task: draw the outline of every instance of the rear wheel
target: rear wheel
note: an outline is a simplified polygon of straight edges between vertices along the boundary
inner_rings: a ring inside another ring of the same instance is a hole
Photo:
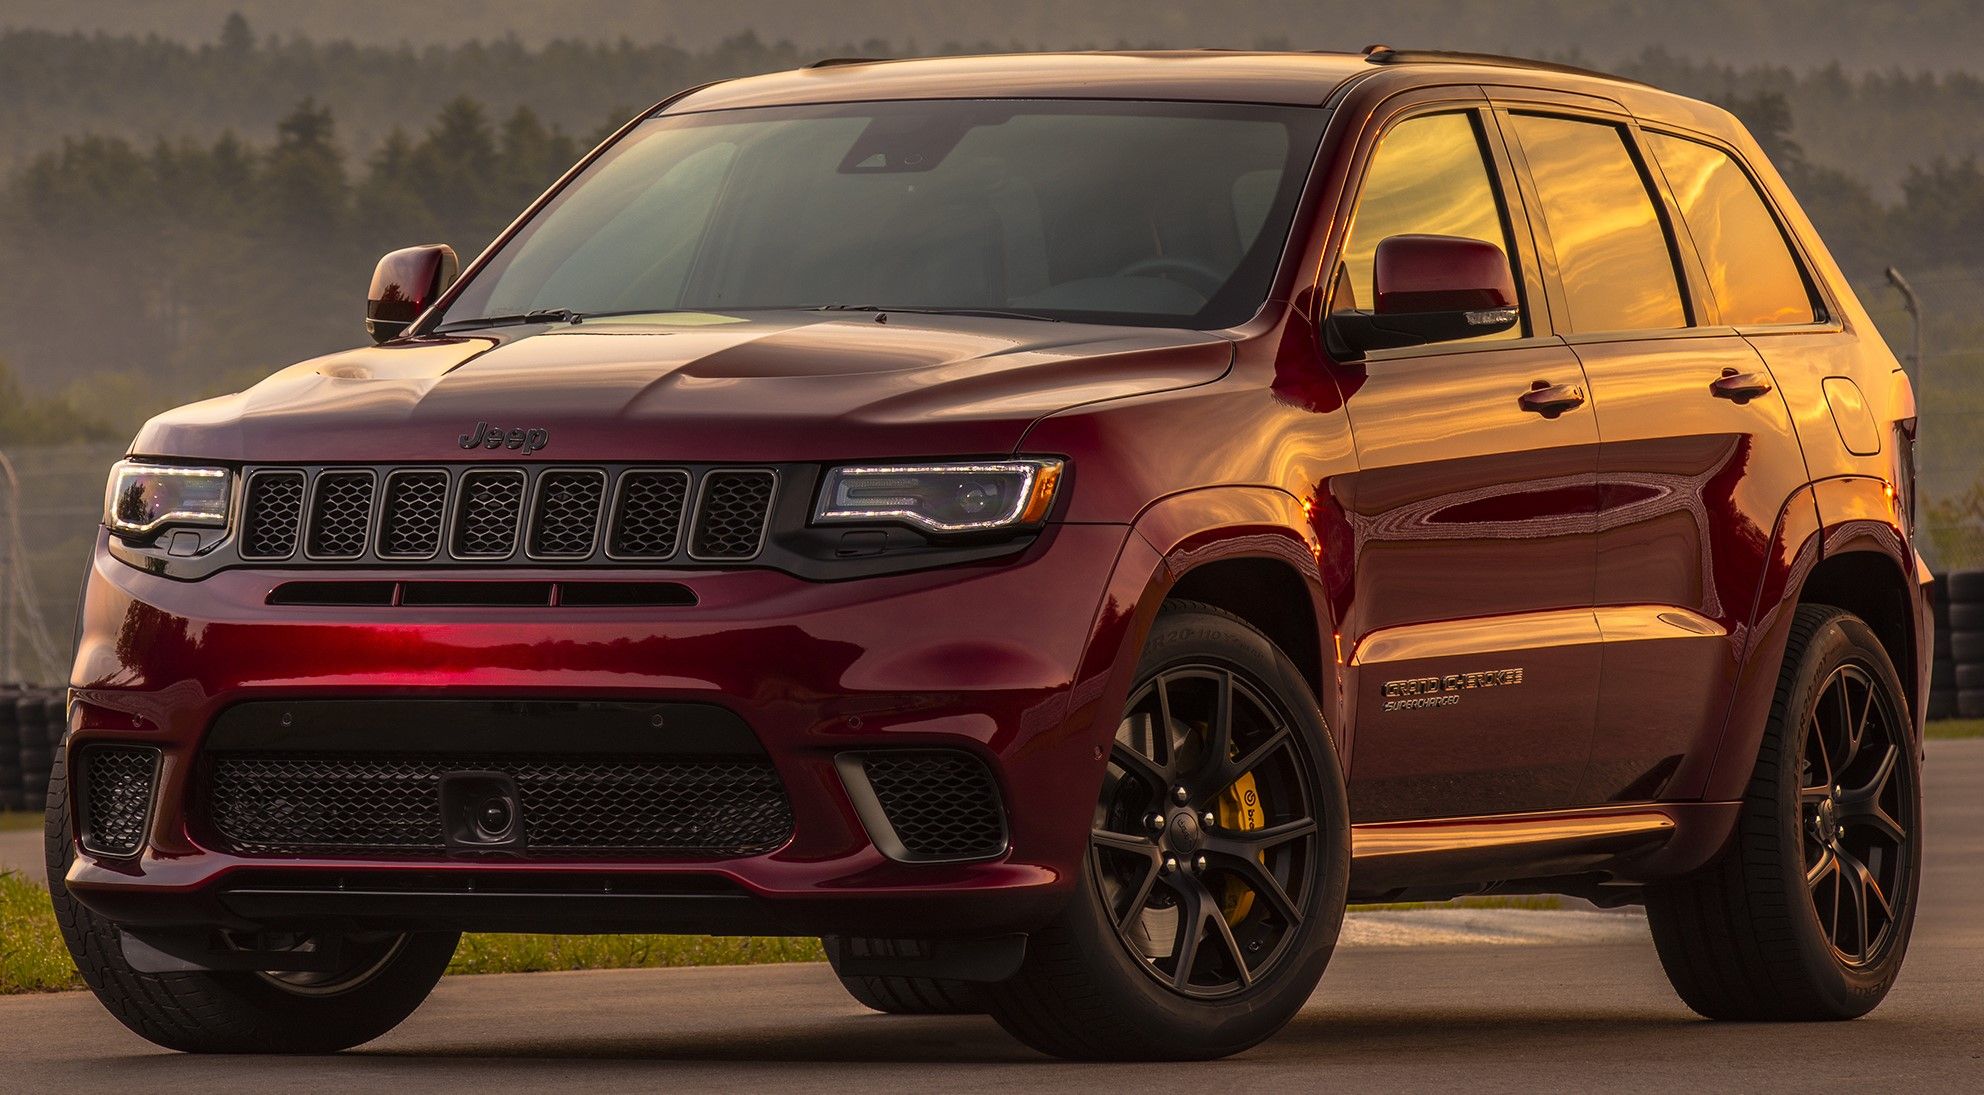
[[[1901,968],[1915,912],[1920,856],[1919,764],[1902,684],[1878,639],[1858,617],[1828,606],[1802,606],[1797,612],[1770,719],[1733,842],[1721,859],[1691,878],[1647,888],[1647,912],[1660,958],[1677,992],[1693,1010],[1709,1018],[1747,1020],[1848,1019],[1870,1012],[1884,998]]]
[[[1167,607],[1155,623],[1110,754],[1077,895],[1053,924],[1033,937],[1019,974],[986,990],[991,1014],[1010,1032],[1044,1053],[1084,1059],[1205,1059],[1242,1051],[1277,1032],[1307,1001],[1328,962],[1342,920],[1347,882],[1349,831],[1342,772],[1313,695],[1296,668],[1261,633],[1226,612],[1180,602]]]
[[[424,1001],[445,971],[460,937],[454,933],[381,934],[343,939],[341,967],[326,972],[190,972],[154,974],[135,971],[125,959],[118,928],[72,899],[63,883],[73,856],[64,754],[57,749],[49,782],[45,833],[49,889],[62,935],[85,981],[111,1014],[134,1032],[160,1046],[194,1053],[329,1053],[364,1043],[396,1027]]]

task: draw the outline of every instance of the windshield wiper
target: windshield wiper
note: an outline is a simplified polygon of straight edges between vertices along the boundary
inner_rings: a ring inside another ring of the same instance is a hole
[[[1042,314],[1019,311],[977,308],[913,307],[895,307],[870,305],[828,304],[812,307],[812,311],[839,311],[881,313],[897,313],[1023,319],[1050,322],[1063,322],[1058,318]]]
[[[566,308],[537,309],[529,312],[449,321],[437,326],[435,331],[543,323],[579,323],[583,317],[581,313]]]

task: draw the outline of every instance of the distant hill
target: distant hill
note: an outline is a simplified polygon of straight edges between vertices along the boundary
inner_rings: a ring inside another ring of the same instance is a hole
[[[264,33],[344,39],[371,44],[446,44],[510,36],[532,45],[555,39],[666,41],[699,50],[744,30],[810,50],[875,39],[926,52],[954,43],[986,42],[1023,48],[1061,48],[1112,44],[1253,47],[1264,41],[1285,41],[1301,48],[1354,48],[1370,42],[1552,54],[1577,52],[1603,63],[1634,57],[1650,46],[1713,62],[1814,67],[1836,62],[1848,69],[1977,70],[1984,65],[1984,5],[1964,0],[1396,0],[881,0],[444,0],[416,4],[384,0],[0,0],[0,26],[158,35],[182,41],[208,41],[229,11],[241,11]]]

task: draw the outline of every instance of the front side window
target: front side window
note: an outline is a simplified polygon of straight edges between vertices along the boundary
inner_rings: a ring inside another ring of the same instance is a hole
[[[1697,141],[1651,133],[1648,142],[1666,177],[1703,264],[1724,325],[1772,325],[1813,323],[1818,316],[1803,274],[1776,219],[1746,172],[1726,153]]]
[[[1375,150],[1358,198],[1351,228],[1344,247],[1330,305],[1332,313],[1368,309],[1374,304],[1373,269],[1378,244],[1394,235],[1423,234],[1460,237],[1494,243],[1506,257],[1510,251],[1504,215],[1473,113],[1456,112],[1419,116],[1400,123],[1384,134]],[[1520,337],[1520,327],[1467,341]]]
[[[1677,328],[1687,324],[1669,241],[1624,129],[1609,123],[1517,113],[1512,118],[1538,194],[1567,301],[1570,330],[1582,333]]]
[[[844,307],[1017,312],[1059,319],[1212,329],[1247,321],[1265,301],[1327,114],[1320,109],[1203,103],[947,100],[756,108],[653,117],[618,142],[499,251],[449,308],[442,325],[557,308],[586,314]]]

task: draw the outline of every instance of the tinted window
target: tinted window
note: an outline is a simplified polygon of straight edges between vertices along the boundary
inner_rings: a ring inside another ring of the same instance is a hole
[[[1251,318],[1266,297],[1327,113],[1316,109],[1200,103],[956,100],[761,108],[654,117],[630,132],[523,228],[462,291],[446,321],[557,308],[589,313],[678,310],[736,311],[837,305],[1043,313],[1057,318],[1153,325],[1228,326]]]
[[[1659,329],[1685,326],[1686,320],[1668,240],[1623,129],[1615,125],[1533,115],[1512,116],[1536,186],[1566,294],[1571,329],[1580,332]]]
[[[1331,305],[1332,312],[1371,308],[1373,300],[1373,261],[1378,244],[1387,237],[1403,234],[1430,234],[1463,237],[1494,243],[1508,256],[1509,245],[1502,211],[1473,114],[1464,112],[1423,116],[1400,123],[1381,137],[1361,188],[1351,230],[1341,258],[1341,272]],[[1514,328],[1481,337],[1488,339],[1520,337],[1522,331]]]
[[[1812,322],[1816,318],[1807,284],[1779,226],[1751,179],[1728,155],[1712,147],[1686,139],[1654,134],[1648,141],[1682,210],[1683,218],[1704,265],[1724,323],[1732,325],[1796,324]]]

